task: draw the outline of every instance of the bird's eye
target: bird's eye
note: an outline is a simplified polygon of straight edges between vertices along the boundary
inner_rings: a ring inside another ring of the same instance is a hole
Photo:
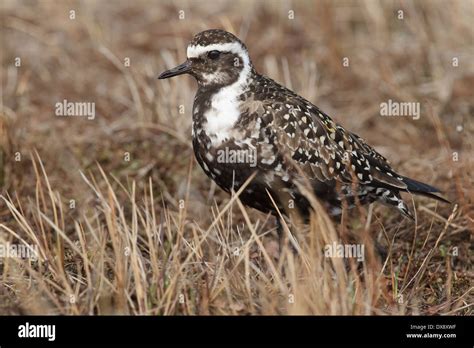
[[[207,57],[213,60],[214,60],[218,59],[220,55],[220,52],[216,50],[211,50],[213,51],[208,52]]]

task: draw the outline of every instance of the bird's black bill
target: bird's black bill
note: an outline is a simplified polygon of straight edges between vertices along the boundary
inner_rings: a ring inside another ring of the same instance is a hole
[[[158,79],[164,79],[183,74],[189,72],[191,69],[191,62],[192,61],[188,60],[187,61],[169,70],[165,71],[159,75]]]

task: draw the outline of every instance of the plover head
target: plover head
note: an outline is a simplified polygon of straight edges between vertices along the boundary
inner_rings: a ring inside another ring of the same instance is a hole
[[[200,87],[213,88],[218,88],[234,84],[240,84],[246,81],[253,68],[249,57],[247,48],[237,37],[230,33],[222,30],[213,29],[198,33],[189,44],[187,48],[187,60],[182,64],[161,74],[158,79],[164,79],[183,74],[188,73],[195,77]]]

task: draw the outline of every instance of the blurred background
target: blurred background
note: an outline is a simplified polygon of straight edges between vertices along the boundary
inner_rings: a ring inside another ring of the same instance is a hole
[[[236,34],[247,46],[256,69],[295,91],[314,103],[348,129],[360,135],[390,160],[400,173],[437,186],[459,206],[448,227],[454,232],[444,239],[446,250],[455,245],[463,252],[456,263],[447,267],[445,255],[436,260],[423,279],[427,293],[420,295],[425,304],[441,305],[449,301],[451,310],[452,298],[461,298],[457,308],[464,308],[468,289],[469,240],[473,225],[474,63],[473,1],[368,1],[359,0],[313,1],[52,1],[25,1],[3,0],[1,6],[0,190],[34,228],[41,226],[37,202],[46,198],[37,195],[43,184],[57,201],[44,203],[44,215],[50,216],[51,206],[64,206],[62,230],[66,236],[74,233],[75,221],[81,224],[94,217],[100,231],[100,201],[84,177],[99,176],[93,184],[96,188],[121,187],[111,178],[111,185],[100,174],[100,169],[128,189],[116,193],[118,202],[126,207],[132,185],[139,204],[145,199],[138,192],[154,187],[156,219],[161,223],[179,212],[181,199],[188,201],[186,215],[180,221],[185,231],[193,222],[206,228],[213,222],[212,206],[223,207],[230,198],[214,185],[194,162],[191,141],[191,109],[197,86],[191,76],[162,81],[157,79],[159,73],[184,61],[187,44],[197,32],[212,28],[221,28]],[[454,207],[420,199],[425,210],[419,213],[418,235],[423,245],[435,242]],[[414,229],[385,207],[375,207],[378,218],[374,233],[381,233],[380,224],[392,235],[399,232],[393,251],[398,258],[410,252]],[[380,104],[389,101],[421,103],[420,118],[380,116]],[[60,117],[55,114],[55,105],[64,101],[95,103],[95,117]],[[24,228],[5,201],[0,201],[0,223],[22,235]],[[428,284],[455,270],[458,283],[446,290],[444,280],[440,289],[434,290]],[[3,311],[15,313],[19,295],[6,284],[0,295],[14,304]],[[252,305],[232,308],[233,313],[242,312],[257,313]],[[271,306],[259,313],[291,313]],[[248,211],[254,221],[266,221],[260,212]],[[58,313],[60,306],[56,303],[53,310],[42,307],[36,311]],[[245,221],[237,211],[233,225]],[[12,238],[6,228],[0,229],[6,239]],[[299,313],[319,311],[299,308]],[[430,248],[417,259],[421,262]],[[72,200],[76,207],[68,210]],[[417,309],[426,313],[427,306]],[[320,308],[319,313],[331,313]]]

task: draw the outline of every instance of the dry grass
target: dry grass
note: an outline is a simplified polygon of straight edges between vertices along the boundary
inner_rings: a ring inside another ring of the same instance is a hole
[[[38,261],[7,258],[0,261],[0,314],[458,314],[472,314],[472,275],[470,250],[474,219],[474,146],[474,108],[473,9],[471,1],[452,1],[448,9],[443,1],[390,2],[360,1],[273,2],[227,1],[136,1],[3,1],[1,13],[2,93],[0,123],[0,241],[39,247]],[[192,99],[196,88],[190,77],[158,82],[158,73],[184,60],[186,42],[200,30],[217,27],[232,31],[247,43],[256,68],[307,97],[349,129],[361,135],[387,157],[402,174],[439,186],[456,205],[442,205],[427,199],[416,198],[417,224],[405,220],[392,210],[379,206],[350,213],[341,225],[332,223],[323,212],[312,217],[310,225],[291,229],[298,236],[298,257],[286,247],[279,256],[273,218],[243,207],[237,199],[221,192],[194,163],[190,137]],[[368,255],[362,265],[324,257],[322,247],[346,236],[366,245]],[[379,117],[379,104],[389,99],[421,102],[421,119]],[[55,117],[54,105],[63,100],[96,102],[96,119]],[[373,254],[373,239],[388,247],[388,258],[382,262]],[[69,20],[69,10],[76,10],[76,20]],[[342,65],[343,57],[349,57],[349,68]],[[21,57],[21,67],[15,67],[15,57]],[[288,19],[288,10],[295,12],[295,20]],[[185,20],[178,20],[179,11],[184,10]],[[401,8],[405,19],[396,18]],[[184,114],[179,113],[178,105],[184,105]],[[129,56],[131,67],[122,63]],[[451,64],[456,56],[460,66]]]

